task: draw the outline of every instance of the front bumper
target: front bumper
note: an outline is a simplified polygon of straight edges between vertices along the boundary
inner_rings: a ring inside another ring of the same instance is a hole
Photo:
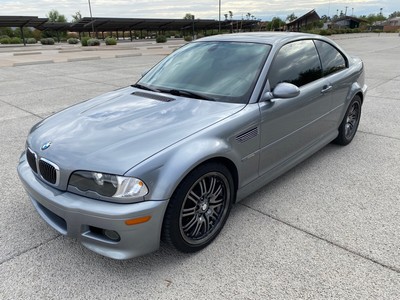
[[[153,252],[159,248],[161,228],[165,210],[169,201],[147,201],[130,204],[121,204],[95,200],[71,193],[58,190],[44,183],[35,176],[28,164],[24,155],[22,155],[18,166],[18,174],[34,206],[40,215],[49,225],[62,234],[77,238],[84,246],[97,253],[115,259],[127,259]],[[135,225],[126,225],[124,221],[145,216],[151,216],[150,220],[144,223]],[[112,240],[103,234],[104,230],[117,232],[120,237],[118,241]]]

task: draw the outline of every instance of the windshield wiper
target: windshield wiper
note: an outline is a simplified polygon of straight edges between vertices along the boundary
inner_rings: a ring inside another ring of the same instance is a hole
[[[211,101],[215,101],[215,99],[208,97],[204,95],[186,90],[179,89],[172,89],[170,90],[164,89],[159,91],[177,96],[184,96],[197,99],[207,100]]]
[[[133,87],[149,91],[157,92],[161,92],[158,89],[152,88],[148,86],[143,85],[138,83],[131,85]]]

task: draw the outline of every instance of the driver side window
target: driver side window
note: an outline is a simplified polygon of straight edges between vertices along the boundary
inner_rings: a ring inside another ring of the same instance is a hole
[[[268,75],[271,91],[275,88],[278,83],[284,82],[291,83],[299,87],[318,79],[322,77],[322,70],[318,54],[312,40],[303,40],[290,43],[285,45],[280,49],[273,62]]]

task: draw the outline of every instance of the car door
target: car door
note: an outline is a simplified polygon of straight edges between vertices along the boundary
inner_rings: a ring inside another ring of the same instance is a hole
[[[347,58],[335,47],[327,42],[319,40],[314,40],[315,44],[321,60],[323,72],[323,77],[328,81],[328,85],[330,89],[330,93],[332,105],[332,110],[330,117],[332,124],[332,130],[337,130],[336,125],[342,117],[343,107],[346,103],[346,100],[353,81],[345,72],[349,72],[348,63]]]
[[[313,41],[309,39],[289,43],[281,47],[274,59],[267,77],[267,85],[269,85],[269,91],[273,91],[277,84],[284,82],[291,83],[299,87],[300,93],[297,97],[286,99],[276,99],[260,102],[259,107],[261,116],[260,133],[260,176],[274,169],[284,167],[289,161],[302,153],[323,137],[329,129],[328,117],[331,106],[329,91],[329,82],[322,77],[321,63]]]

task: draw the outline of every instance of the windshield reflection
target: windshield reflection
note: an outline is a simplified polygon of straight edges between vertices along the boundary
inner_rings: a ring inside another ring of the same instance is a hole
[[[179,49],[162,61],[145,75],[138,83],[164,92],[169,90],[191,92],[199,95],[199,98],[234,103],[247,103],[253,88],[271,47],[264,44],[237,42],[200,42],[202,41],[189,44]]]

